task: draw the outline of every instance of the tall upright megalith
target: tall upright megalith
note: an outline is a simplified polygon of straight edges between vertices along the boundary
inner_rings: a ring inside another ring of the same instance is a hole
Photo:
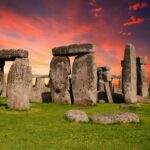
[[[97,88],[98,92],[104,92],[104,84],[103,75],[103,71],[102,67],[98,67],[97,70]]]
[[[30,66],[29,65],[28,58],[16,58],[16,59],[12,65],[9,72],[7,82],[7,104],[9,108],[14,109],[21,110],[25,110],[30,108],[29,99],[30,92],[31,88],[32,76],[32,71]]]
[[[133,103],[137,102],[137,80],[136,63],[136,54],[134,46],[131,44],[127,44],[129,45],[126,45],[125,49],[124,60],[122,62],[122,85],[124,96],[125,101],[129,103]]]
[[[70,86],[69,79],[69,75],[71,74],[70,61],[68,57],[66,56],[54,56],[51,62],[50,67],[50,84],[51,94],[52,100],[58,103],[62,103],[71,104]]]
[[[148,96],[148,90],[149,86],[148,81],[148,74],[146,70],[146,67],[145,67],[147,63],[147,58],[146,56],[144,57],[137,57],[136,62],[137,60],[137,94],[141,96],[146,97]]]
[[[74,100],[74,104],[91,105],[95,104],[97,100],[97,69],[95,59],[91,54],[83,54],[85,55],[77,56],[75,59],[73,64],[72,73],[72,87]]]

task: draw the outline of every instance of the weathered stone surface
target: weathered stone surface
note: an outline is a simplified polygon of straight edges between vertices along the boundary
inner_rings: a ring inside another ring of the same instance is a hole
[[[113,102],[113,99],[110,86],[109,82],[104,82],[104,85],[107,98],[108,102],[111,103]]]
[[[64,103],[71,104],[70,87],[69,79],[69,75],[71,74],[70,62],[68,57],[64,57],[56,56],[52,59],[50,66],[50,83],[51,95],[53,100],[58,103]]]
[[[124,113],[116,113],[108,115],[96,115],[91,118],[93,121],[93,122],[105,124],[109,124],[120,123],[131,123],[129,122],[139,123],[140,121],[139,117],[135,114],[133,113],[126,112]]]
[[[98,67],[97,70],[97,88],[98,92],[103,92],[104,90],[104,86],[103,73],[102,67]]]
[[[92,44],[72,44],[74,45],[65,46],[57,47],[52,49],[52,54],[55,56],[72,56],[82,54],[93,53],[95,48],[94,47]]]
[[[91,54],[85,54],[87,55],[77,56],[75,59],[73,64],[72,75],[72,87],[74,100],[74,104],[91,105],[96,103],[97,99],[97,69],[95,59]]]
[[[18,50],[15,49],[6,50],[8,49],[2,49],[4,50],[0,50],[0,60],[8,61],[11,60],[12,61],[16,59],[17,58],[28,58],[28,51],[24,50],[16,49]]]
[[[14,109],[22,110],[29,109],[30,107],[29,100],[29,96],[31,88],[32,74],[31,67],[29,67],[28,59],[26,58],[17,58],[13,64],[12,65],[9,72],[7,82],[7,104],[9,108]]]
[[[81,122],[88,122],[89,120],[87,115],[84,111],[78,110],[71,110],[67,111],[65,115],[67,119],[72,120],[70,121]]]
[[[98,76],[98,100],[100,99],[104,99],[108,102],[112,102],[111,103],[113,102],[112,93],[113,88],[112,90],[112,84],[111,80],[112,78],[110,73],[110,69],[112,69],[108,66],[103,66],[105,67],[98,67],[97,71],[98,73],[97,72]]]
[[[104,104],[102,103],[106,103],[106,101],[104,100],[99,100],[99,103]]]
[[[137,81],[136,64],[136,54],[134,46],[131,44],[127,44],[125,50],[124,61],[122,61],[122,83],[123,91],[125,99],[125,101],[129,103],[133,103],[137,102]]]
[[[0,63],[0,96],[2,97],[6,97],[6,85],[4,73],[4,67],[5,63],[6,62],[2,61]]]
[[[109,66],[104,66],[103,68],[102,66],[103,72],[103,78],[104,82],[110,82],[111,80],[110,68],[111,69]]]
[[[148,73],[147,73],[145,65],[146,65],[147,61],[147,57],[137,57],[136,62],[137,60],[137,94],[144,97],[148,97],[149,93],[148,91],[149,87],[148,80]]]
[[[46,88],[45,82],[43,77],[45,76],[39,76],[41,75],[37,76],[35,83],[35,86],[32,87],[30,97],[30,101],[33,102],[42,102],[50,100],[48,101],[50,101],[51,97],[50,94],[50,87],[48,88],[47,86]]]

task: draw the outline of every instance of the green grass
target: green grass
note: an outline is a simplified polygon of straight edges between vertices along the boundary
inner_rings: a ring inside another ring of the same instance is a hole
[[[119,109],[119,104],[99,104],[95,106],[87,107],[49,103],[37,104],[33,103],[31,111],[16,111],[10,110],[5,107],[5,103],[4,99],[0,99],[0,150],[150,150],[150,104],[141,104],[141,107],[135,110]],[[95,124],[91,122],[87,123],[77,123],[71,122],[65,119],[64,114],[68,109],[78,109],[83,110],[88,113],[89,116],[100,113],[104,114],[108,113],[124,111],[134,112],[140,116],[141,123],[137,124],[129,123],[131,124],[119,124],[109,125]]]

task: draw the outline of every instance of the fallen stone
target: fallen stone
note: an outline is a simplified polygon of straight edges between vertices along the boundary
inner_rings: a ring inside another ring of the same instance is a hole
[[[128,123],[132,122],[135,123],[139,123],[140,121],[139,117],[135,114],[133,113],[126,112],[124,113],[117,113],[106,115],[95,115],[92,117],[91,118],[93,122],[98,123],[107,124],[122,123]]]
[[[17,58],[28,58],[28,51],[25,50],[15,49],[6,50],[8,49],[2,49],[4,50],[0,50],[0,60],[9,61],[13,61]]]
[[[65,115],[67,119],[72,120],[70,121],[81,122],[88,122],[89,120],[87,115],[84,111],[78,110],[71,110],[67,111]]]
[[[55,56],[73,56],[82,54],[93,53],[94,51],[94,46],[91,44],[75,44],[67,46],[56,47],[52,49],[52,54]]]
[[[106,101],[104,100],[99,100],[99,103],[104,104],[102,103],[106,103]]]
[[[32,74],[31,67],[29,67],[28,59],[26,58],[17,58],[13,64],[12,65],[9,72],[7,82],[7,104],[9,108],[19,110],[25,110],[30,108],[29,100],[30,90],[31,90]]]
[[[109,82],[104,82],[105,91],[106,93],[107,99],[109,103],[113,103],[113,99],[111,91],[110,84]]]
[[[70,85],[69,78],[69,76],[71,73],[70,63],[69,58],[64,56],[65,57],[55,56],[52,60],[50,66],[50,85],[52,100],[57,103],[60,103],[71,104]]]
[[[77,56],[75,59],[73,64],[72,75],[72,88],[74,100],[74,104],[89,105],[91,105],[96,104],[97,98],[97,69],[95,59],[91,54],[85,54],[87,55]]]

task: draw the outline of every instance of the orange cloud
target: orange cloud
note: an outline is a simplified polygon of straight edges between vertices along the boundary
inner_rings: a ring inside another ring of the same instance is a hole
[[[129,10],[132,11],[136,11],[136,10],[149,7],[148,3],[146,2],[138,2],[134,4],[129,6]]]
[[[140,24],[144,22],[144,18],[138,18],[134,16],[132,16],[131,15],[130,20],[129,22],[126,22],[122,25],[125,26],[129,26],[137,24]]]

